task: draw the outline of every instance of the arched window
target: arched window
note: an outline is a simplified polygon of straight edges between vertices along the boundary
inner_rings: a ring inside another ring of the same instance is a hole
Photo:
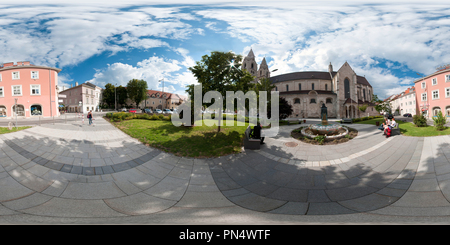
[[[310,101],[310,104],[314,103],[315,105],[316,101],[313,97]]]
[[[286,85],[286,91],[289,91],[289,85]]]
[[[325,90],[328,90],[328,84],[325,84]]]
[[[20,104],[17,105],[17,109],[16,111],[16,106],[15,104],[12,108],[12,112],[14,113],[17,113],[17,116],[25,116],[25,113],[24,106]]]
[[[294,104],[300,104],[300,100],[301,99],[298,98],[294,99]]]
[[[344,81],[344,86],[345,98],[350,98],[350,83],[348,79],[346,77]]]
[[[315,84],[313,82],[312,84],[312,90],[316,89],[315,88]]]
[[[437,116],[438,114],[441,110],[441,108],[439,107],[433,107],[432,112],[433,112],[433,116]]]
[[[450,105],[446,107],[446,116],[449,117],[450,117]]]
[[[0,117],[6,117],[7,115],[7,111],[5,106],[0,106]]]
[[[42,109],[41,105],[35,104],[33,105],[31,105],[30,109],[32,117],[33,116],[42,116]]]
[[[329,104],[327,103],[332,103],[332,99],[330,98],[326,98],[326,103]]]

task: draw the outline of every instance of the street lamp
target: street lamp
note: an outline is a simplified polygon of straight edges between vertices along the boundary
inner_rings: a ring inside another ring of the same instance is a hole
[[[164,78],[158,81],[159,82],[163,81],[162,82],[162,91],[164,94]]]

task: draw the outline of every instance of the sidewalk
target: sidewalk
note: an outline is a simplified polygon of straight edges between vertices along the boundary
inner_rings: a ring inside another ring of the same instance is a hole
[[[276,138],[267,138],[261,149],[256,151],[248,150],[239,154],[209,159],[183,158],[144,146],[99,117],[95,121],[95,126],[77,123],[63,123],[47,124],[0,136],[0,224],[33,223],[58,224],[68,223],[87,224],[93,223],[138,224],[268,224],[347,223],[449,223],[446,215],[450,215],[450,136],[420,138],[397,136],[387,139],[372,125],[352,124],[360,133],[357,138],[343,144],[331,146],[316,146],[305,144],[290,137],[290,132],[300,125],[282,126]]]

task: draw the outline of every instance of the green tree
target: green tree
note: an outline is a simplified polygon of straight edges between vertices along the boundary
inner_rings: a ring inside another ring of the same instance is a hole
[[[128,98],[127,88],[126,88],[121,85],[117,87],[116,88],[117,104],[118,108],[117,109],[121,108],[122,105],[125,105],[126,101]]]
[[[115,100],[114,95],[115,97],[115,86],[110,83],[109,83],[107,84],[106,84],[102,94],[102,102],[108,106],[108,108],[113,108],[114,106]]]
[[[388,101],[384,102],[383,100],[379,99],[377,95],[374,94],[371,101],[372,103],[376,104],[375,106],[375,110],[380,113],[382,111],[391,113],[390,102],[391,101]]]
[[[282,120],[290,116],[293,112],[292,105],[289,104],[283,97],[279,97],[279,119]],[[267,111],[267,116],[272,118],[274,116],[272,115],[271,114],[271,100],[269,100]]]
[[[271,95],[270,93],[276,86],[272,84],[269,78],[262,78],[258,83],[254,84],[254,88],[253,88],[256,93],[258,100],[258,106],[259,104],[259,92],[266,91],[267,91],[267,101],[270,101],[271,99]]]
[[[128,98],[134,102],[135,102],[136,106],[137,107],[138,107],[140,102],[144,100],[145,100],[147,91],[147,82],[141,79],[141,80],[136,79],[132,79],[127,83],[127,87],[126,87]]]
[[[189,68],[189,69],[197,79],[198,83],[202,84],[202,99],[208,91],[216,91],[220,93],[223,99],[222,104],[224,109],[226,106],[226,91],[242,91],[244,94],[253,88],[251,81],[253,81],[254,77],[246,71],[240,70],[241,63],[242,59],[242,55],[237,55],[232,52],[222,52],[214,51],[209,55],[203,55],[201,61],[197,61],[195,66]],[[186,90],[192,102],[194,101],[194,85],[188,85]],[[205,103],[202,101],[202,106],[207,107],[216,102]],[[222,110],[219,110],[219,120],[222,118]],[[218,131],[220,131],[220,122],[219,122]]]

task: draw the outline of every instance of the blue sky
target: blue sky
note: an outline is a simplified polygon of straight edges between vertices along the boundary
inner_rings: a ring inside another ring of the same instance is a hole
[[[133,78],[147,80],[149,89],[163,89],[159,80],[164,79],[164,91],[184,94],[185,86],[196,82],[188,68],[212,51],[231,51],[245,56],[252,47],[258,63],[265,57],[271,70],[279,69],[271,75],[300,71],[326,71],[330,61],[336,71],[347,61],[357,74],[365,76],[374,88],[374,93],[382,98],[400,92],[413,85],[413,81],[420,78],[416,73],[427,75],[435,71],[435,66],[450,63],[450,3],[443,1],[358,1],[354,0],[340,1],[206,1],[202,0],[184,1],[150,1],[136,0],[120,1],[80,0],[76,1],[36,0],[18,0],[5,3],[0,1],[0,62],[30,61],[34,64],[60,68],[60,86],[69,86],[75,83],[91,82],[103,87],[107,83],[124,85]]]

